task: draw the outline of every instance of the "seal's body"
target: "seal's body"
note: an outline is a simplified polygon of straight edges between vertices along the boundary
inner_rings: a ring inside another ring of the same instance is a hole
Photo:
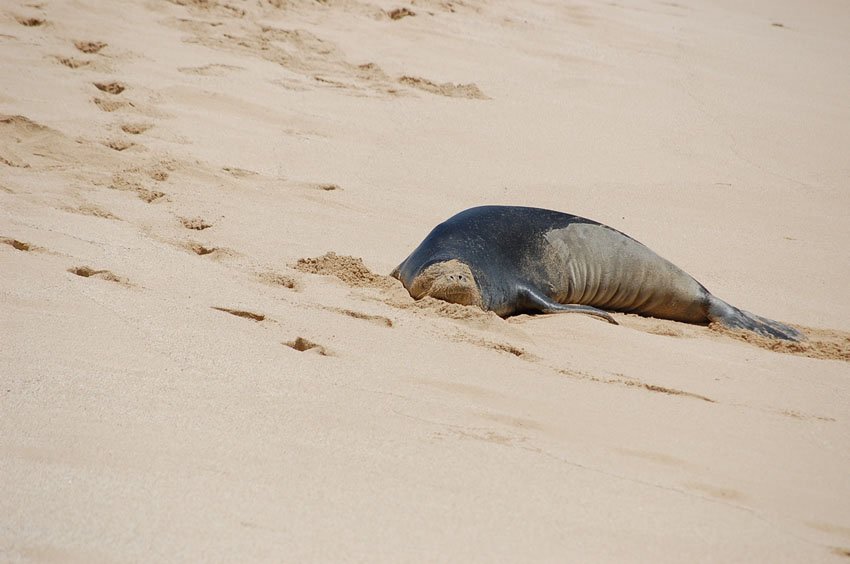
[[[604,310],[627,312],[692,323],[718,322],[729,327],[746,329],[775,338],[798,340],[803,336],[792,327],[739,310],[717,298],[691,276],[634,239],[612,228],[581,217],[545,209],[507,206],[483,206],[465,210],[437,226],[413,252],[392,274],[401,281],[416,300],[427,295],[451,302],[478,306],[504,317],[525,312],[580,312],[614,321]]]

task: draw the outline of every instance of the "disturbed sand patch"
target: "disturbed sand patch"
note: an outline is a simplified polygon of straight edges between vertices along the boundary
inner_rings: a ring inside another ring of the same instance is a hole
[[[0,244],[4,244],[8,245],[17,250],[26,252],[36,250],[37,247],[25,242],[12,238],[4,237],[0,237]]]
[[[129,282],[126,278],[119,276],[108,270],[104,269],[94,269],[88,266],[82,265],[84,266],[73,267],[68,269],[68,272],[84,278],[96,278],[129,286]]]
[[[299,336],[293,340],[281,343],[299,352],[313,352],[323,356],[331,356],[331,354],[324,346]]]
[[[85,41],[79,40],[74,42],[75,47],[80,51],[87,54],[93,54],[97,53],[108,45],[104,42],[94,41]]]
[[[265,271],[265,272],[257,274],[257,279],[266,284],[274,286],[281,286],[288,289],[298,290],[298,283],[294,278],[274,271]]]
[[[440,83],[436,83],[424,78],[404,75],[399,80],[400,83],[417,89],[436,94],[449,97],[475,99],[480,99],[485,100],[490,98],[483,93],[477,85],[473,83],[463,84],[455,84],[450,82]]]
[[[728,328],[713,322],[709,327],[713,331],[726,336],[758,347],[776,352],[819,359],[850,362],[850,333],[837,330],[812,328],[795,325],[793,326],[807,336],[807,341],[798,342],[779,340],[766,337],[748,331]]]
[[[267,317],[263,314],[256,313],[245,310],[241,310],[215,306],[211,306],[211,309],[224,312],[235,316],[256,321],[262,321]]]
[[[334,276],[350,286],[361,287],[390,288],[394,282],[390,277],[376,274],[366,267],[361,258],[337,254],[333,252],[329,252],[319,257],[299,259],[293,266],[296,270],[307,273],[328,276]]]

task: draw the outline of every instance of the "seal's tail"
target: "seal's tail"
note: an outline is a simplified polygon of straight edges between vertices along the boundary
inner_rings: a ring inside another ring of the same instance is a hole
[[[785,324],[753,314],[735,307],[714,296],[709,296],[709,305],[707,317],[710,321],[717,322],[728,328],[748,330],[767,337],[785,340],[796,341],[805,340],[805,335],[799,331]]]

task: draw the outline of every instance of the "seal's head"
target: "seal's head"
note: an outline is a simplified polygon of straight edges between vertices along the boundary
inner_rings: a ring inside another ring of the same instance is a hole
[[[417,300],[427,296],[453,303],[464,305],[475,305],[482,306],[482,299],[478,286],[470,269],[467,265],[455,259],[434,263],[421,271],[411,282],[408,288],[410,295]]]

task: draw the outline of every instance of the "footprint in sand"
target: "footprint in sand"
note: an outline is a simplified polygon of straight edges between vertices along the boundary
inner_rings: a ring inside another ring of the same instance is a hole
[[[332,183],[318,183],[314,184],[308,184],[311,188],[322,191],[340,191],[341,189],[339,185]]]
[[[25,242],[16,239],[4,237],[0,237],[0,243],[8,245],[19,251],[27,252],[37,250],[38,248]]]
[[[114,82],[94,82],[93,85],[100,91],[115,95],[121,94],[122,92],[126,90],[126,86],[122,83],[112,81]]]
[[[112,181],[109,186],[111,189],[135,192],[140,199],[147,203],[153,203],[166,198],[166,193],[156,190],[150,190],[139,182],[121,173],[114,175]]]
[[[224,312],[235,316],[259,322],[259,321],[263,321],[266,317],[265,315],[248,311],[214,306],[211,306],[211,309]]]
[[[218,249],[214,247],[207,247],[199,243],[193,242],[187,243],[187,248],[199,256],[203,256],[211,254],[217,251]]]
[[[107,210],[95,205],[86,203],[75,207],[68,207],[62,208],[66,211],[73,213],[114,220],[120,220],[120,218]]]
[[[156,190],[142,189],[137,192],[139,198],[147,203],[154,203],[163,199],[166,198],[166,193]]]
[[[223,167],[222,170],[226,172],[232,176],[239,178],[258,175],[258,173],[253,171],[248,170],[235,167]]]
[[[399,20],[405,17],[416,16],[415,12],[412,11],[406,7],[401,7],[388,11],[387,14],[388,17],[393,20]]]
[[[123,100],[94,98],[94,102],[101,110],[111,112],[128,106],[132,106],[132,104]],[[100,91],[112,95],[119,95],[127,89],[126,85],[115,81],[109,82],[93,82],[92,84]],[[120,152],[136,146],[136,143],[123,139],[113,139],[102,142],[107,147]],[[120,128],[126,132],[125,125]]]
[[[199,256],[209,257],[215,260],[222,260],[229,257],[239,256],[237,252],[227,248],[206,246],[198,242],[190,241],[190,242],[179,245]]]
[[[282,344],[300,352],[313,352],[323,356],[331,356],[330,352],[323,346],[299,336],[294,340],[282,343]]]
[[[95,54],[108,45],[104,42],[92,41],[81,41],[79,40],[74,42],[75,47],[80,51],[87,54]]]
[[[393,323],[391,319],[380,315],[374,315],[347,309],[328,307],[324,307],[323,309],[353,318],[370,322],[382,326],[389,327],[393,327]]]
[[[107,147],[116,151],[120,152],[128,149],[137,145],[135,143],[125,140],[117,139],[113,140],[104,141],[102,144]]]
[[[95,97],[92,101],[101,110],[105,112],[114,112],[121,109],[132,107],[132,103],[125,100],[103,99],[104,98]]]
[[[120,129],[126,133],[133,135],[138,135],[150,129],[154,125],[147,123],[125,123],[120,126]]]
[[[212,227],[212,224],[199,217],[192,218],[180,217],[178,219],[183,227],[187,229],[200,231]]]
[[[48,22],[44,19],[36,17],[16,17],[17,22],[23,26],[30,27],[36,27],[41,26]]]
[[[56,56],[55,58],[57,62],[69,68],[73,69],[77,69],[90,66],[92,63],[92,61],[70,57]]]
[[[298,283],[294,278],[272,271],[268,271],[257,274],[257,278],[262,282],[274,286],[281,286],[288,289],[297,290],[298,288]]]
[[[87,266],[80,266],[78,267],[73,267],[68,269],[68,272],[84,278],[96,278],[125,285],[129,285],[129,281],[125,278],[116,275],[108,270],[102,269],[98,270]]]

